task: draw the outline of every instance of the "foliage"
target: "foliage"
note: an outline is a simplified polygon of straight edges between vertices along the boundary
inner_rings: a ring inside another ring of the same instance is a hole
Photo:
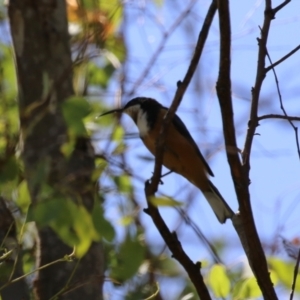
[[[98,188],[94,198],[95,204],[90,213],[71,192],[69,197],[59,193],[51,186],[44,184],[39,192],[40,203],[33,205],[30,200],[30,194],[23,168],[22,155],[22,145],[19,141],[22,133],[19,122],[17,99],[17,82],[11,45],[2,41],[0,48],[0,195],[11,209],[16,212],[17,238],[21,250],[19,254],[22,259],[22,266],[26,276],[35,269],[35,232],[33,222],[41,226],[50,226],[66,244],[75,248],[75,258],[82,258],[93,242],[102,240],[106,253],[107,285],[115,291],[123,294],[125,299],[153,299],[168,288],[164,282],[179,282],[175,297],[179,299],[196,298],[196,291],[186,274],[169,255],[161,241],[152,240],[147,235],[149,230],[141,217],[142,213],[138,198],[144,198],[136,192],[135,183],[138,179],[133,177],[125,159],[130,150],[127,143],[128,135],[119,119],[112,115],[99,119],[95,118],[108,107],[102,95],[109,90],[111,85],[120,74],[120,68],[127,58],[126,38],[121,32],[120,27],[124,19],[124,4],[118,0],[104,1],[83,0],[77,1],[67,0],[69,22],[74,30],[71,41],[74,60],[74,87],[76,94],[62,103],[61,108],[68,130],[68,141],[61,147],[61,152],[68,160],[74,151],[77,137],[92,137],[95,148],[106,151],[96,151],[94,172],[91,181]],[[262,296],[253,273],[244,275],[246,266],[237,270],[223,262],[209,261],[202,269],[205,282],[214,299],[256,299]],[[289,290],[292,284],[295,262],[269,256],[268,264],[274,286]],[[185,202],[177,200],[177,195],[173,196],[158,195],[150,200],[153,205],[165,209],[174,210],[188,207]],[[5,245],[5,237],[0,243],[0,274],[6,267],[5,263],[12,255],[12,250]],[[37,180],[42,182],[47,173],[47,159],[37,172]],[[1,6],[0,15],[1,23],[7,21]],[[155,4],[159,8],[163,6],[163,1],[155,0]],[[300,284],[299,279],[296,284],[295,291],[300,293]],[[225,249],[218,249],[217,254],[222,256]],[[217,248],[218,240],[211,247]]]

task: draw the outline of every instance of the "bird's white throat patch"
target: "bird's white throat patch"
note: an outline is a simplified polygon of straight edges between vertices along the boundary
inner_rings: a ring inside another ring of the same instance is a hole
[[[149,129],[147,119],[147,113],[140,108],[140,105],[133,105],[135,106],[131,106],[125,110],[125,114],[126,113],[136,122],[137,128],[138,126],[140,136],[142,137],[148,134]]]
[[[141,109],[139,109],[137,119],[137,126],[139,130],[140,136],[142,137],[148,134],[149,129],[147,119],[147,113]]]

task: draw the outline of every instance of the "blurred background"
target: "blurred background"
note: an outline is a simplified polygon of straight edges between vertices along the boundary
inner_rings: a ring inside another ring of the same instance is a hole
[[[99,179],[99,192],[102,198],[106,218],[114,226],[115,234],[113,240],[105,242],[107,258],[107,278],[104,288],[105,299],[144,299],[157,292],[155,299],[196,299],[195,292],[182,268],[172,259],[166,246],[151,220],[143,211],[146,206],[143,183],[152,176],[154,160],[139,138],[137,127],[126,114],[119,119],[114,116],[96,117],[104,111],[122,106],[136,96],[152,97],[167,107],[171,104],[177,87],[176,83],[184,77],[194,50],[195,44],[210,2],[205,0],[179,1],[175,0],[127,1],[66,0],[74,66],[74,85],[76,94],[87,99],[92,107],[92,112],[86,119],[86,125],[92,136],[93,144],[96,150]],[[287,120],[267,119],[261,121],[255,135],[251,155],[251,202],[257,229],[270,265],[270,270],[280,299],[288,297],[291,286],[295,260],[290,253],[296,253],[300,243],[299,219],[300,213],[300,168],[295,131]],[[171,230],[176,231],[184,249],[193,261],[201,261],[205,280],[215,299],[259,299],[262,295],[257,287],[238,237],[230,221],[221,226],[200,191],[177,174],[165,176],[156,196],[170,198],[182,203],[178,207],[171,203],[160,208],[163,217]],[[215,88],[218,74],[219,58],[219,27],[217,14],[212,26],[196,73],[185,95],[177,113],[186,125],[208,162],[215,175],[212,180],[233,210],[239,210],[225,153],[220,110]],[[232,97],[238,147],[243,150],[248,123],[251,103],[251,90],[254,85],[257,69],[258,40],[264,16],[264,1],[232,0],[230,4],[232,39]],[[10,123],[12,131],[18,133],[15,79],[10,37],[5,4],[0,0],[0,63],[2,72],[0,76],[3,120]],[[272,22],[267,48],[271,59],[274,63],[300,44],[300,1],[292,1],[276,14]],[[300,51],[275,67],[283,105],[289,116],[300,116],[299,96],[300,92]],[[264,81],[259,102],[259,116],[270,114],[283,114],[274,74],[270,71]],[[32,249],[34,232],[29,223],[24,240],[25,248]],[[27,262],[27,271],[34,267],[32,257]],[[282,2],[275,0],[271,6],[275,7]],[[295,289],[300,293],[300,283]],[[299,293],[294,299],[300,299]]]

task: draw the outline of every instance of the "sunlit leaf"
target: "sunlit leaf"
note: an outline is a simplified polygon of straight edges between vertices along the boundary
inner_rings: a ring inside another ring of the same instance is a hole
[[[129,176],[125,174],[122,175],[114,177],[114,181],[116,185],[119,192],[128,193],[132,191],[132,187],[131,180]]]
[[[100,86],[103,88],[106,88],[115,70],[115,68],[112,64],[111,62],[107,61],[105,65],[103,66],[98,66],[94,63],[93,62],[89,62],[87,72],[87,76],[89,84]]]
[[[133,223],[134,219],[132,216],[128,215],[123,217],[119,220],[119,224],[123,226],[128,226]]]
[[[178,206],[182,206],[183,204],[182,202],[175,200],[171,198],[163,197],[151,197],[150,201],[153,205],[158,206],[167,206],[171,207]]]
[[[62,145],[60,148],[61,151],[66,158],[71,157],[69,156],[73,153],[76,141],[76,140],[75,136],[71,135],[70,135],[68,140],[63,144]]]
[[[286,288],[290,289],[292,285],[293,279],[294,274],[295,262],[288,262],[280,259],[278,258],[272,257],[268,259],[269,266],[270,264],[270,269],[276,274],[279,280]],[[296,281],[295,291],[300,292],[300,280]],[[300,276],[298,272],[298,277]]]
[[[92,180],[95,181],[99,179],[102,173],[105,169],[107,166],[107,161],[101,158],[97,158],[95,161],[95,170],[93,172],[92,176]]]
[[[112,135],[112,140],[119,142],[123,139],[124,135],[124,130],[122,126],[118,125],[118,127],[117,125]]]
[[[239,300],[249,299],[253,299],[257,298],[261,296],[261,291],[257,283],[257,281],[255,277],[250,277],[252,278],[247,278],[249,279],[242,280],[235,284],[233,291],[233,293],[234,299]]]
[[[26,212],[31,202],[31,200],[28,188],[27,181],[23,180],[19,185],[18,188],[18,196],[16,200],[16,202],[18,206],[21,210],[22,212]]]
[[[230,281],[226,273],[226,269],[223,265],[219,264],[214,264],[216,265],[213,265],[208,275],[208,281],[211,288],[215,296],[219,298],[220,297],[224,298],[227,297],[230,291]]]
[[[84,206],[76,204],[72,201],[62,197],[55,197],[51,194],[48,200],[40,201],[39,203],[30,206],[27,217],[27,222],[35,221],[39,227],[48,226],[55,230],[59,237],[67,244],[71,247],[75,246],[76,250],[76,256],[81,257],[85,254],[93,241],[97,241],[101,238],[94,226],[92,215],[87,210]]]
[[[73,222],[72,227],[75,231],[79,239],[79,243],[75,244],[76,248],[76,257],[82,257],[88,250],[93,241],[100,241],[100,235],[95,228],[92,216],[83,205],[76,205],[70,200],[69,203],[73,208]]]
[[[108,1],[104,0],[100,0],[102,1],[99,1],[99,8],[107,13],[109,19],[113,22],[114,26],[118,26],[121,21],[123,10],[122,2],[121,2],[118,0],[112,0]]]
[[[16,96],[17,90],[17,85],[16,74],[14,64],[12,49],[6,45],[2,44],[0,44],[0,63],[2,74],[0,80],[2,87],[2,91],[5,95],[6,99],[8,98],[12,99]]]
[[[112,155],[119,155],[125,152],[126,148],[127,149],[125,144],[122,142],[120,142],[115,148],[112,152]]]
[[[126,57],[126,50],[122,36],[117,36],[119,37],[111,37],[106,40],[106,44],[105,44],[109,52],[113,53],[116,57],[120,63],[124,61]]]

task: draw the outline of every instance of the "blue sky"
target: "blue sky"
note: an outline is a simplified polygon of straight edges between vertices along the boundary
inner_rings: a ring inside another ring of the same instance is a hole
[[[294,131],[286,121],[270,120],[262,120],[254,140],[251,159],[250,189],[253,211],[258,232],[269,254],[273,252],[267,246],[277,246],[274,254],[287,258],[281,244],[280,236],[289,239],[299,237],[300,193],[300,162],[297,152]],[[222,127],[218,102],[215,91],[219,60],[219,31],[216,17],[195,79],[187,92],[177,113],[186,124],[203,153],[209,154],[208,161],[215,175],[213,181],[233,209],[237,210],[238,206],[231,179],[222,138]],[[254,84],[257,58],[257,37],[259,37],[263,19],[264,1],[231,1],[232,41],[232,89],[238,147],[243,148],[248,123],[251,95],[251,88]],[[210,1],[198,1],[191,10],[188,21],[184,21],[169,38],[159,57],[142,83],[136,90],[133,96],[145,96],[155,98],[166,106],[170,105],[176,89],[176,82],[182,79],[187,69],[195,41]],[[139,1],[127,3],[127,20],[128,62],[126,72],[128,83],[124,86],[129,92],[163,39],[162,28],[168,30],[176,19],[185,9],[188,2],[167,1],[160,7],[153,5],[151,1]],[[188,213],[210,240],[222,239],[230,246],[224,256],[227,265],[234,264],[243,259],[244,253],[230,221],[224,225],[220,225],[200,192],[175,173],[164,179],[164,185],[159,188],[160,193],[172,196],[180,201],[192,200]],[[268,49],[273,62],[281,58],[300,43],[300,1],[293,1],[278,13],[271,26]],[[299,116],[300,111],[298,96],[300,87],[300,52],[298,52],[276,68],[285,109],[289,115]],[[274,113],[282,114],[273,73],[269,72],[263,85],[260,101],[259,115]],[[127,143],[130,149],[127,158],[134,173],[145,179],[151,177],[153,165],[137,158],[141,155],[150,155],[138,138]],[[209,252],[189,227],[180,227],[179,236],[187,252],[193,260],[211,259]],[[176,229],[181,220],[180,216],[171,208],[162,208],[162,213],[171,229]],[[148,216],[143,216],[143,222],[148,230],[146,238],[159,244],[163,242]],[[142,208],[146,205],[141,180],[135,180],[136,196]],[[124,116],[122,121],[127,132],[138,132],[130,117]],[[282,2],[273,0],[274,7]],[[123,103],[130,99],[124,94]],[[112,208],[112,216],[118,213]],[[115,83],[111,88],[112,93],[116,87]],[[112,101],[111,106],[116,104]]]

